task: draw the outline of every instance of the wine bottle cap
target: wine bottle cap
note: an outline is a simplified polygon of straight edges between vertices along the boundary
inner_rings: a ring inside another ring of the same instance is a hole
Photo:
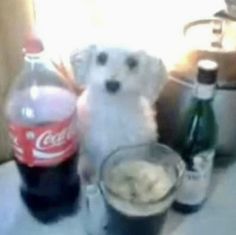
[[[36,54],[40,53],[44,51],[44,47],[42,42],[40,38],[34,33],[33,32],[29,34],[26,39],[23,47],[24,48],[23,50],[25,54]]]
[[[216,82],[218,70],[218,66],[217,62],[216,62],[212,60],[200,60],[198,63],[198,74],[197,79],[199,83],[206,84],[214,84]]]

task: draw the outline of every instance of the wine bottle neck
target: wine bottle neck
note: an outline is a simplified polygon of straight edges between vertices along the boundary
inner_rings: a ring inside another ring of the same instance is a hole
[[[195,88],[194,92],[194,96],[198,99],[205,100],[210,100],[214,97],[215,89],[215,84],[204,84],[197,82]]]

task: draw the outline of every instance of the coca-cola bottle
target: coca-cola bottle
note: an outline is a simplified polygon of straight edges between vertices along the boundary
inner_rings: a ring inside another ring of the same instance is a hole
[[[66,88],[50,61],[45,55],[42,43],[36,36],[31,36],[26,40],[25,47],[25,61],[24,67],[10,92],[6,105],[6,112],[9,128],[9,134],[12,140],[12,144],[15,160],[22,179],[22,182],[20,190],[22,198],[32,215],[42,222],[50,222],[55,221],[65,215],[69,215],[76,211],[80,186],[79,177],[77,173],[78,152],[78,148],[76,128],[76,102],[77,98],[75,94]]]

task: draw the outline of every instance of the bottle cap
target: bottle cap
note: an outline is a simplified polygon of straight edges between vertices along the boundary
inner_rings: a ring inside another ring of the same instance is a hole
[[[36,54],[40,53],[44,51],[44,47],[42,42],[40,38],[34,33],[32,33],[28,35],[26,39],[24,44],[24,48],[23,50],[25,54]]]
[[[198,63],[198,74],[197,79],[199,83],[206,84],[214,84],[216,82],[218,70],[218,66],[217,62],[216,62],[212,60],[200,60]]]

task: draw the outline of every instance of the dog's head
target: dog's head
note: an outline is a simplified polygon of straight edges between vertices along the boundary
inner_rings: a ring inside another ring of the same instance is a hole
[[[132,52],[127,50],[114,48],[100,48],[95,46],[91,46],[85,50],[76,52],[71,56],[71,62],[75,77],[78,83],[83,85],[92,87],[112,95],[117,95],[127,93],[137,93],[147,97],[152,103],[157,99],[166,79],[166,71],[162,61],[159,59],[149,56],[144,51]]]

